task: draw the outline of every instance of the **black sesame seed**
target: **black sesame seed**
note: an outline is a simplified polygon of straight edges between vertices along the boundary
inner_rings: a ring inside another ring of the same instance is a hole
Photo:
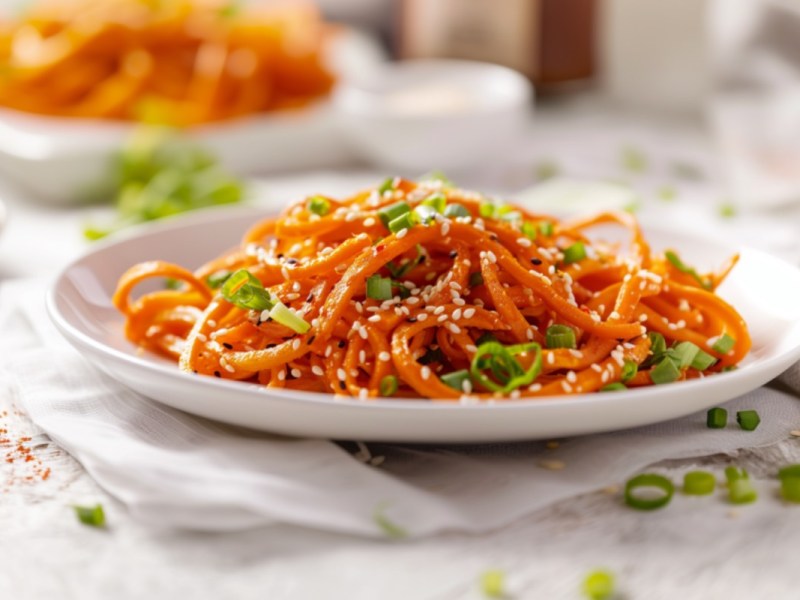
[[[232,350],[233,348],[233,346],[229,343],[223,343],[223,346],[227,349]]]
[[[451,251],[449,254],[449,258],[453,259],[457,257],[458,256],[458,252],[456,251]]]
[[[413,317],[411,317],[406,319],[406,321],[409,323],[416,323],[417,321],[417,319]]]
[[[298,260],[294,258],[290,258],[286,259],[286,261],[287,264],[293,265],[297,264]]]
[[[220,379],[221,375],[220,371],[214,371],[214,376]]]
[[[496,242],[499,240],[498,236],[494,234],[493,234],[491,235],[490,236],[490,240]]]
[[[310,345],[315,341],[316,335],[312,335],[307,341],[307,344]]]
[[[542,260],[541,260],[537,258],[532,258],[531,261],[532,264],[537,266],[542,264]]]
[[[314,294],[312,293],[310,294],[309,294],[306,300],[307,303],[311,303],[314,299]]]
[[[344,382],[342,381],[340,381],[339,384],[341,390],[345,390],[346,388],[346,386]]]
[[[273,343],[268,343],[265,348],[268,349],[273,348],[277,346],[277,344]]]
[[[198,374],[198,371],[197,370],[193,370],[194,375],[195,374]]]
[[[338,343],[338,347],[340,348],[344,348],[346,344],[347,343],[343,340],[340,340]]]

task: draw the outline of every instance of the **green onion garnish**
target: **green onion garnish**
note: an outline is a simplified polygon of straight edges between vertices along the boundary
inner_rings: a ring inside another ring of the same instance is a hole
[[[666,341],[662,334],[652,331],[647,334],[650,341],[650,351],[651,355],[644,364],[646,366],[659,362],[663,357],[667,350]]]
[[[571,264],[577,262],[586,258],[587,254],[583,242],[578,241],[573,244],[564,250],[564,264]]]
[[[674,491],[674,487],[671,481],[661,475],[644,473],[634,477],[627,482],[625,486],[625,493],[624,497],[627,505],[638,510],[652,510],[660,508],[668,504],[672,498]],[[661,493],[655,496],[641,494],[641,490],[649,488],[657,488]]]
[[[531,240],[535,240],[537,236],[537,228],[534,223],[529,221],[524,221],[521,226],[521,233]]]
[[[576,348],[576,337],[573,329],[565,325],[556,324],[547,328],[545,338],[546,336],[546,346],[548,349],[561,348],[565,348],[572,349]]]
[[[712,346],[713,350],[721,354],[726,354],[732,349],[736,342],[737,341],[726,333],[723,333],[715,342]]]
[[[406,202],[401,201],[382,208],[378,211],[378,215],[383,224],[388,227],[390,222],[403,214],[410,212],[411,208]]]
[[[613,574],[606,570],[596,570],[589,573],[584,579],[582,585],[582,593],[590,600],[610,600],[614,594],[614,587],[615,583]]]
[[[707,415],[707,428],[720,429],[726,427],[727,423],[728,414],[726,409],[719,407],[715,407],[708,410]]]
[[[620,391],[628,389],[627,386],[622,383],[618,382],[614,382],[604,386],[600,388],[600,391],[606,392],[611,391]]]
[[[631,360],[625,359],[621,372],[621,382],[626,383],[632,379],[636,375],[638,371],[638,364]]]
[[[469,287],[475,287],[481,285],[483,285],[484,281],[483,277],[481,272],[472,272],[469,277]]]
[[[443,194],[439,193],[435,193],[420,202],[420,205],[430,207],[438,213],[443,213],[446,207],[446,198]]]
[[[393,375],[387,375],[380,380],[379,387],[379,391],[380,395],[384,397],[388,397],[392,396],[397,392],[399,385],[398,378]]]
[[[676,344],[667,351],[667,355],[675,364],[679,369],[683,369],[691,365],[700,349],[693,342],[685,341]]]
[[[657,194],[660,199],[667,202],[672,201],[677,197],[677,190],[673,186],[665,185],[658,189]]]
[[[391,299],[393,297],[392,292],[392,283],[390,279],[381,277],[378,273],[367,278],[366,283],[366,296],[371,299],[382,301]]]
[[[484,218],[494,218],[497,208],[495,204],[488,202],[484,202],[479,205],[479,215]]]
[[[667,357],[663,359],[654,367],[650,371],[650,375],[651,381],[655,384],[665,384],[673,382],[679,379],[680,375],[680,371],[673,361]]]
[[[460,392],[465,391],[463,386],[464,382],[470,380],[470,375],[468,370],[464,369],[445,374],[441,376],[441,379],[444,384]]]
[[[396,177],[390,177],[383,181],[383,183],[379,186],[378,190],[379,194],[383,195],[384,193],[395,190],[396,181]]]
[[[181,288],[183,283],[181,280],[173,278],[165,278],[164,285],[165,289],[172,290],[177,290]]]
[[[407,212],[402,214],[389,222],[388,229],[393,233],[398,233],[403,230],[412,228],[418,221],[418,218],[415,213]]]
[[[800,503],[800,464],[794,464],[780,469],[778,475],[781,485],[781,494],[785,500],[795,503]]]
[[[387,504],[379,504],[376,508],[373,514],[373,519],[376,523],[388,537],[395,539],[401,539],[407,537],[408,533],[404,528],[396,524],[385,515]]]
[[[716,480],[713,474],[706,471],[691,471],[684,474],[683,485],[683,493],[689,495],[706,495],[710,494],[714,491],[716,484]]]
[[[300,334],[304,334],[308,332],[310,328],[310,324],[300,317],[295,311],[278,301],[269,312],[269,316],[276,322],[287,327],[293,331]]]
[[[413,212],[415,220],[421,223],[428,224],[436,220],[438,213],[433,207],[421,204],[415,208]]]
[[[756,429],[760,423],[760,415],[754,410],[737,411],[737,421],[741,428],[746,431],[752,431]]]
[[[444,216],[450,218],[467,217],[471,216],[470,212],[461,204],[448,204],[444,210]]]
[[[221,289],[221,293],[224,299],[240,308],[261,311],[270,309],[274,306],[274,302],[271,297],[268,291],[264,289],[262,282],[245,269],[240,269],[231,275],[225,282]]]
[[[101,504],[97,504],[94,506],[81,506],[77,505],[73,506],[76,516],[80,522],[86,525],[99,528],[105,527],[106,521],[104,511]]]
[[[720,216],[724,218],[731,218],[737,215],[737,210],[736,206],[728,202],[727,202],[720,205],[718,211]]]
[[[321,196],[312,196],[307,202],[307,208],[312,213],[321,216],[327,215],[330,211],[331,205],[329,200]]]
[[[693,278],[705,289],[710,290],[712,286],[710,282],[702,278],[695,269],[684,264],[676,253],[668,250],[665,254],[666,259],[679,271],[689,275]]]
[[[698,351],[690,366],[694,369],[700,371],[704,371],[717,363],[717,359],[711,355],[698,348]]]
[[[471,363],[470,372],[474,381],[491,391],[504,393],[508,393],[522,386],[532,383],[541,371],[542,361],[541,348],[538,344],[533,342],[508,346],[504,346],[498,342],[489,341],[482,344],[478,347]],[[534,358],[526,371],[515,358],[516,355],[534,352]],[[487,369],[491,371],[492,379],[483,371]]]
[[[522,215],[519,211],[515,211],[511,211],[503,212],[499,215],[500,220],[507,222],[514,222],[522,220]]]
[[[227,280],[231,276],[231,272],[227,270],[220,270],[211,274],[206,277],[206,282],[209,287],[213,289],[217,289],[221,287]]]
[[[554,233],[554,226],[552,222],[544,221],[539,223],[539,231],[542,235],[547,236],[552,236]]]
[[[733,467],[729,467],[724,470],[728,482],[729,496],[729,502],[736,504],[742,504],[754,502],[757,498],[757,493],[750,480],[749,475],[746,470]]]
[[[506,596],[504,583],[505,579],[505,573],[500,570],[490,570],[483,573],[480,579],[481,589],[484,595],[489,598],[503,598]]]

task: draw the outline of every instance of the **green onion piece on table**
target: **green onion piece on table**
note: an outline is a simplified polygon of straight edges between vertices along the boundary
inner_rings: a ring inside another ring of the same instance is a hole
[[[576,338],[574,330],[568,326],[559,324],[555,324],[547,328],[545,336],[546,342],[546,347],[549,349],[561,348],[576,349]]]
[[[377,524],[387,537],[395,539],[401,539],[407,537],[408,533],[404,528],[391,520],[385,513],[387,506],[386,504],[381,504],[375,508],[373,515],[373,521]]]
[[[727,424],[728,414],[726,409],[719,407],[715,407],[708,410],[706,423],[708,428],[719,429],[726,427]]]
[[[481,575],[480,581],[481,589],[485,597],[490,598],[501,598],[505,597],[505,573],[500,570],[493,569],[485,572]]]
[[[589,573],[584,579],[581,586],[584,596],[590,600],[609,600],[613,597],[615,584],[614,577],[612,573],[606,570],[596,570]]]
[[[76,515],[79,521],[83,524],[94,527],[101,528],[105,527],[106,521],[104,510],[101,504],[97,504],[94,506],[73,506]]]
[[[683,485],[683,493],[689,495],[706,495],[710,494],[714,491],[716,484],[716,480],[713,474],[706,471],[691,471],[684,474]]]
[[[793,464],[779,470],[778,476],[781,483],[781,494],[784,499],[790,502],[796,503],[800,503],[800,464]]]
[[[658,474],[646,473],[634,477],[626,483],[624,496],[626,504],[631,507],[640,510],[652,510],[661,508],[670,502],[674,493],[674,486],[670,480]],[[658,491],[655,495],[645,492],[645,490],[654,490]]]
[[[741,428],[746,431],[752,431],[756,429],[760,423],[760,417],[757,411],[753,410],[737,411],[737,421]]]
[[[725,473],[728,484],[729,497],[729,501],[734,504],[742,504],[754,502],[757,498],[757,493],[750,480],[749,475],[746,470],[731,466],[725,469]]]

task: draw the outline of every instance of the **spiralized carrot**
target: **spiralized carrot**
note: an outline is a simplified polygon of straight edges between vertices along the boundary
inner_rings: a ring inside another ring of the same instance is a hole
[[[385,395],[467,402],[494,399],[558,396],[598,391],[622,381],[630,388],[663,382],[664,361],[673,361],[671,380],[691,379],[721,372],[741,361],[751,347],[748,329],[738,312],[712,291],[737,263],[734,256],[719,272],[697,279],[679,271],[664,255],[652,253],[636,220],[627,213],[606,213],[566,223],[486,200],[438,181],[414,182],[395,178],[380,187],[340,200],[317,195],[289,207],[277,218],[256,223],[245,234],[241,245],[193,271],[158,260],[135,265],[121,277],[113,302],[126,317],[126,334],[133,343],[178,361],[182,371],[296,390],[331,393],[368,399]],[[241,305],[216,279],[241,269],[295,315],[293,322],[276,322],[272,312]],[[630,252],[590,239],[590,228],[598,224],[622,226],[631,234]],[[178,279],[179,289],[151,291],[132,301],[135,287],[153,277]],[[397,207],[410,218],[401,226],[388,218]],[[382,292],[371,291],[370,277],[388,287]],[[567,343],[553,341],[556,331],[568,332]],[[691,348],[688,360],[679,352]]]

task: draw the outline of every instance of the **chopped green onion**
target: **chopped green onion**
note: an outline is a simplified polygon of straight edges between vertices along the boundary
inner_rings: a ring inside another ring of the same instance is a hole
[[[628,389],[627,386],[622,383],[618,382],[614,382],[604,386],[600,388],[600,391],[608,392],[611,391],[619,391]]]
[[[414,219],[421,223],[428,224],[436,220],[437,215],[439,214],[433,207],[426,205],[421,204],[414,209],[413,213]],[[391,222],[390,225],[391,228]]]
[[[391,375],[387,375],[382,378],[379,384],[379,391],[380,395],[384,397],[388,397],[392,396],[397,392],[399,385],[397,376]]]
[[[542,235],[547,236],[552,236],[554,233],[554,226],[552,222],[544,221],[539,223],[539,231]]]
[[[448,204],[444,210],[444,216],[450,218],[467,217],[471,216],[470,212],[461,204]]]
[[[626,147],[622,149],[620,159],[622,167],[629,171],[636,173],[642,173],[647,170],[648,164],[647,158],[641,150],[633,147]]]
[[[666,341],[662,334],[654,331],[651,331],[647,333],[650,343],[650,355],[642,364],[643,367],[648,367],[660,362],[667,350]]]
[[[411,208],[406,202],[401,201],[381,208],[378,212],[378,215],[383,224],[388,227],[391,221],[404,214],[410,212]]]
[[[723,333],[714,343],[711,348],[715,351],[721,354],[726,354],[733,348],[737,341],[726,333]]]
[[[760,415],[754,410],[737,411],[737,421],[741,428],[746,431],[752,431],[756,429],[760,423]]]
[[[718,362],[716,358],[700,349],[699,349],[693,360],[690,367],[699,371],[704,371],[712,366]]]
[[[719,214],[722,218],[731,218],[736,216],[737,212],[736,206],[728,202],[727,202],[720,205],[718,210]]]
[[[533,342],[508,346],[504,346],[498,342],[485,342],[478,347],[470,366],[470,372],[474,381],[491,391],[504,393],[508,393],[522,386],[532,383],[541,371],[542,361],[541,348],[538,344]],[[516,359],[516,355],[533,351],[534,357],[528,369],[524,369]],[[493,379],[483,372],[487,369],[491,371]]]
[[[371,299],[383,301],[391,299],[393,297],[392,290],[392,283],[390,279],[381,277],[378,273],[367,278],[366,283],[366,296]]]
[[[536,239],[537,235],[537,228],[534,223],[529,221],[524,221],[521,226],[521,230],[522,234],[532,241]]]
[[[584,579],[582,585],[582,593],[590,600],[609,600],[613,597],[615,584],[613,574],[605,570],[597,570],[589,573]]]
[[[576,348],[576,340],[575,331],[571,328],[565,325],[556,324],[547,328],[545,337],[546,339],[546,346],[548,349],[561,348],[565,348],[572,349]]]
[[[232,273],[227,270],[220,270],[211,274],[206,277],[206,282],[209,287],[213,289],[217,289],[221,287],[228,279]]]
[[[708,410],[707,415],[707,428],[720,429],[726,427],[727,423],[728,414],[726,409],[719,407],[715,407]]]
[[[632,379],[636,375],[638,371],[638,364],[631,360],[625,360],[621,372],[621,382],[626,383]]]
[[[794,464],[786,466],[780,469],[778,473],[778,478],[780,479],[788,477],[800,477],[800,464]]]
[[[383,181],[383,183],[379,186],[378,190],[379,194],[383,195],[387,192],[395,190],[396,182],[397,178],[391,177]]]
[[[281,302],[276,302],[268,315],[276,322],[287,327],[293,331],[300,334],[304,334],[310,330],[310,324],[303,319],[293,310],[285,305]]]
[[[784,477],[780,479],[781,485],[781,494],[784,499],[790,502],[796,503],[800,503],[800,477],[796,476],[791,477]]]
[[[522,220],[522,214],[518,211],[508,211],[500,214],[500,220],[507,222],[514,222]]]
[[[418,221],[418,217],[416,217],[414,213],[407,212],[407,213],[402,214],[389,222],[388,229],[393,233],[398,233],[403,230],[412,228]]]
[[[689,495],[706,495],[710,494],[714,491],[716,484],[716,480],[713,474],[706,471],[691,471],[684,474],[683,485],[683,493]]]
[[[671,500],[674,493],[674,487],[671,481],[661,475],[649,473],[645,473],[634,477],[627,482],[625,486],[625,493],[624,497],[627,505],[638,510],[652,510],[660,508],[668,504]],[[641,490],[647,488],[656,488],[662,492],[652,498],[649,493],[647,496],[640,494]]]
[[[680,371],[673,361],[667,357],[661,360],[656,366],[651,369],[650,374],[651,381],[655,384],[666,384],[676,381],[680,376]]]
[[[463,383],[471,379],[468,371],[464,369],[445,374],[441,376],[441,380],[446,385],[460,392],[464,392]]]
[[[472,272],[469,277],[469,287],[475,287],[481,285],[483,285],[484,281],[483,277],[481,272]]]
[[[573,244],[564,250],[564,263],[567,264],[578,262],[586,258],[587,254],[583,242],[578,241]]]
[[[408,533],[404,528],[395,523],[386,516],[385,511],[388,506],[384,503],[377,506],[373,514],[373,519],[376,523],[388,537],[395,539],[401,539],[407,537]]]
[[[165,289],[172,290],[179,290],[182,286],[182,281],[178,279],[172,278],[166,278],[164,284]]]
[[[321,196],[312,196],[307,202],[307,208],[312,213],[321,216],[327,215],[330,211],[331,205],[329,200]]]
[[[481,588],[484,595],[489,598],[502,598],[506,597],[504,584],[505,580],[505,573],[500,570],[490,570],[483,573],[480,578]]]
[[[446,207],[446,198],[443,194],[439,193],[435,193],[427,198],[421,201],[420,205],[429,207],[433,209],[438,213],[443,213]]]
[[[488,202],[484,202],[479,205],[479,215],[484,218],[494,218],[497,208],[495,204]]]
[[[669,250],[665,252],[665,257],[678,271],[689,275],[693,278],[705,289],[710,290],[712,286],[710,282],[702,278],[695,269],[684,264],[675,252]]]
[[[693,343],[688,341],[678,343],[668,350],[667,351],[667,355],[675,364],[679,369],[683,369],[691,365],[700,349],[698,346]]]
[[[260,311],[271,309],[275,304],[268,291],[264,289],[263,284],[253,275],[245,269],[240,269],[234,273],[226,280],[221,289],[221,293],[224,299],[234,305],[240,308]]]
[[[538,181],[544,181],[552,178],[558,175],[560,171],[558,164],[551,160],[545,160],[540,162],[536,165],[534,170],[535,176]]]
[[[757,498],[757,493],[750,480],[749,475],[746,470],[730,466],[725,469],[726,478],[728,482],[729,498],[730,503],[741,504],[754,502]]]
[[[81,523],[94,527],[101,528],[105,527],[106,522],[104,510],[101,504],[97,504],[94,506],[81,506],[77,505],[73,506],[76,516]]]
[[[671,186],[665,185],[657,190],[657,194],[660,199],[667,202],[672,201],[677,197],[677,192],[675,188]]]

